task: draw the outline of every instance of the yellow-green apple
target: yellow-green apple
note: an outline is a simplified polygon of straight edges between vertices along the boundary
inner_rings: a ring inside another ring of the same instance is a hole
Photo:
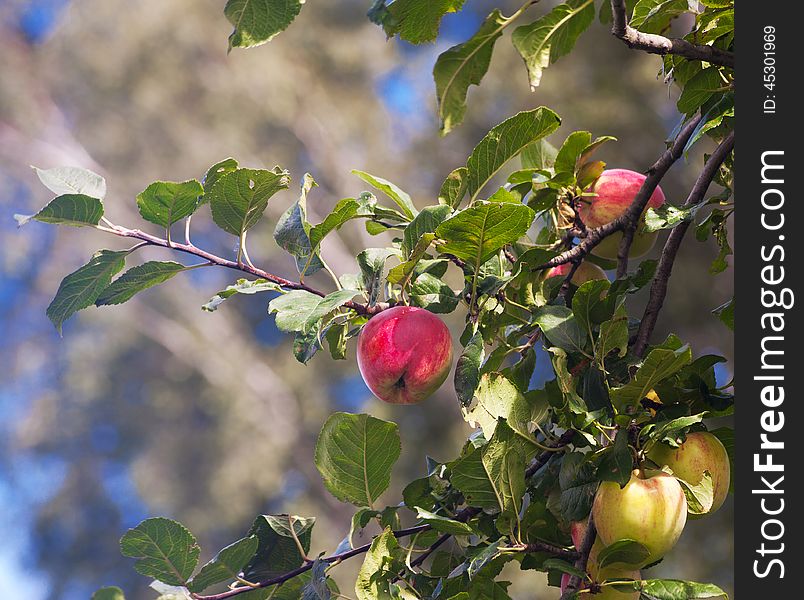
[[[629,481],[623,489],[615,482],[602,482],[595,497],[592,510],[599,538],[605,546],[627,539],[639,542],[648,549],[649,555],[640,566],[652,563],[664,556],[677,542],[686,523],[687,513],[687,502],[682,488],[676,478],[660,471],[633,470]]]
[[[696,432],[687,434],[686,439],[680,447],[674,448],[662,443],[658,443],[648,452],[648,457],[661,467],[668,466],[676,477],[685,481],[694,486],[700,484],[706,471],[711,476],[713,487],[713,499],[712,504],[707,513],[711,513],[717,510],[723,503],[727,497],[730,485],[730,466],[728,454],[722,442],[715,436],[708,432]]]
[[[358,336],[357,360],[362,377],[369,388],[375,395],[386,402],[394,404],[410,404],[419,402],[430,396],[445,380],[450,370],[452,359],[452,343],[449,329],[436,315],[422,308],[403,306],[397,306],[381,312],[370,319]]]
[[[583,198],[579,212],[584,224],[589,228],[596,228],[612,221],[622,215],[631,204],[645,180],[646,176],[640,173],[625,169],[610,169],[603,172],[587,191],[596,195]],[[634,257],[642,256],[651,250],[655,242],[656,233],[645,233],[641,231],[644,221],[644,212],[641,217],[630,248],[629,256]],[[618,233],[609,236],[592,249],[592,253],[603,258],[616,259],[622,234]],[[657,208],[665,203],[665,195],[658,185],[648,200],[646,208]]]
[[[579,266],[571,280],[574,285],[579,286],[588,281],[593,280],[607,280],[606,273],[596,264],[584,261]],[[557,276],[566,277],[572,268],[572,263],[566,263],[547,270],[544,278],[559,277]]]

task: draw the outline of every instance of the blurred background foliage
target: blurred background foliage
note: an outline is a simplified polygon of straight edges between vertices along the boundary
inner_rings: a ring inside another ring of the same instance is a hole
[[[555,142],[576,128],[619,137],[600,153],[609,165],[644,170],[654,161],[679,117],[675,108],[676,91],[662,82],[659,59],[629,50],[598,24],[582,37],[576,51],[548,70],[537,93],[529,92],[525,70],[507,38],[498,43],[490,72],[480,88],[471,88],[466,123],[444,139],[438,137],[431,69],[437,54],[469,37],[494,5],[510,13],[519,2],[472,0],[463,12],[446,16],[438,44],[417,47],[390,40],[365,18],[369,0],[310,2],[290,29],[262,48],[225,54],[229,28],[219,0],[0,0],[0,428],[0,598],[86,600],[99,585],[119,584],[136,600],[154,597],[147,584],[119,554],[117,542],[123,531],[148,516],[165,514],[190,526],[206,550],[202,558],[242,535],[256,514],[286,512],[317,516],[313,553],[333,549],[347,532],[352,510],[326,494],[311,460],[320,424],[334,410],[365,411],[400,423],[404,451],[385,501],[395,503],[404,482],[424,473],[424,453],[445,461],[454,457],[468,432],[449,384],[422,407],[390,407],[373,398],[361,381],[353,357],[338,363],[321,354],[302,367],[265,311],[266,297],[239,297],[209,315],[199,307],[237,274],[209,269],[194,270],[119,307],[86,310],[68,323],[61,340],[43,313],[63,276],[83,264],[95,249],[123,247],[102,234],[34,223],[17,232],[13,212],[31,213],[50,199],[28,166],[80,165],[102,173],[108,179],[107,216],[120,224],[135,225],[135,195],[153,180],[200,178],[209,165],[231,154],[248,167],[289,167],[296,182],[309,170],[321,185],[309,199],[313,222],[339,199],[359,193],[364,185],[348,172],[357,167],[399,183],[421,206],[435,202],[440,183],[490,127],[519,110],[547,104],[565,119]],[[656,338],[672,330],[691,343],[697,354],[716,352],[731,358],[733,337],[709,311],[732,297],[731,272],[712,277],[706,271],[717,249],[690,239],[681,253]],[[714,516],[688,525],[679,547],[655,572],[732,587],[732,502]],[[326,240],[325,254],[337,273],[356,272],[353,256],[362,248],[382,245],[354,222]],[[294,264],[273,242],[266,223],[249,235],[251,258],[269,271],[292,276]],[[662,184],[671,202],[682,203],[702,161],[698,154],[676,165]],[[514,599],[559,597],[539,576],[508,567]],[[199,216],[194,219],[194,243],[226,255],[235,243]],[[296,196],[291,190],[273,200],[269,212],[275,219]],[[335,571],[347,594],[357,563]],[[551,372],[543,358],[532,383],[539,385]],[[149,249],[142,259],[167,259],[167,253]],[[461,316],[453,315],[449,324],[459,333]],[[720,372],[721,383],[730,380],[729,366]]]

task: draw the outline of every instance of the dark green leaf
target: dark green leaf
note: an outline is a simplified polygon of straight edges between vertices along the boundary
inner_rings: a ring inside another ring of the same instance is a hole
[[[417,518],[425,523],[429,524],[437,531],[454,535],[471,535],[475,533],[472,527],[463,522],[458,521],[439,515],[430,512],[417,506]]]
[[[382,192],[397,204],[407,218],[411,220],[415,217],[418,212],[413,203],[409,195],[394,184],[384,179],[356,169],[351,172],[365,182]]]
[[[462,122],[466,111],[466,96],[470,85],[479,85],[489,67],[495,42],[501,35],[508,21],[496,8],[486,19],[477,32],[467,41],[452,47],[441,54],[436,61],[433,71],[435,83],[441,134],[445,135]]]
[[[305,290],[293,290],[273,299],[269,304],[269,313],[276,313],[276,324],[279,329],[286,332],[310,332],[324,316],[338,308],[358,294],[357,290],[340,290],[329,294],[323,298]]]
[[[627,429],[620,429],[616,435],[614,443],[605,449],[598,467],[598,476],[601,481],[609,481],[617,483],[622,488],[629,482],[633,468],[634,457],[629,446],[628,433]]]
[[[460,299],[450,287],[440,279],[428,273],[423,273],[416,278],[411,285],[409,294],[413,305],[425,308],[434,313],[449,313],[455,310],[460,301]]]
[[[290,179],[288,172],[277,167],[273,170],[237,169],[220,177],[208,193],[213,220],[221,228],[231,234],[240,237],[260,220],[270,198],[276,193],[289,187]]]
[[[309,552],[313,527],[316,519],[284,514],[279,515],[260,515],[253,523],[248,535],[257,537],[258,541],[256,552],[243,569],[244,578],[250,581],[257,581],[281,575],[302,565],[305,560],[299,550],[299,544],[305,554]]]
[[[555,305],[549,305],[538,308],[534,315],[534,320],[539,326],[550,343],[568,352],[582,352],[586,344],[587,336],[571,310],[563,306]]]
[[[469,340],[457,362],[454,378],[454,385],[457,397],[462,406],[466,407],[470,404],[480,380],[480,369],[484,356],[484,343],[483,338],[480,332],[475,332]]]
[[[375,501],[388,487],[392,467],[400,455],[401,447],[397,425],[365,414],[356,415],[340,412],[333,414],[325,423],[318,438],[315,450],[315,463],[328,490],[339,500],[362,506],[372,507]]]
[[[481,203],[461,211],[439,225],[436,230],[436,235],[445,242],[439,246],[439,251],[444,254],[451,254],[469,262],[477,269],[507,244],[514,242],[526,233],[536,215],[528,206],[504,203]]]
[[[684,114],[690,115],[698,109],[718,91],[723,88],[725,84],[720,74],[719,68],[715,66],[711,66],[704,69],[691,78],[686,84],[677,103],[678,110]]]
[[[435,232],[436,228],[452,213],[451,207],[443,205],[425,207],[411,222],[405,229],[403,238],[402,249],[406,259],[409,259],[411,254],[424,234]]]
[[[211,166],[208,170],[202,182],[204,187],[205,192],[209,192],[217,181],[222,177],[234,171],[238,168],[238,161],[233,158],[227,158]],[[201,199],[201,203],[205,203],[208,199],[205,197]]]
[[[125,257],[131,252],[127,250],[121,251],[101,250],[95,254],[89,262],[63,279],[55,296],[47,309],[47,315],[53,323],[57,330],[61,334],[63,324],[72,314],[93,304],[109,285],[113,276],[125,267]]]
[[[121,553],[125,556],[137,559],[135,566],[137,572],[147,577],[151,577],[169,585],[184,586],[192,575],[198,561],[200,549],[193,535],[182,525],[169,519],[159,517],[147,519],[134,528],[127,531],[120,541]]]
[[[140,214],[145,220],[165,228],[169,228],[175,223],[191,215],[196,209],[198,205],[198,198],[204,195],[204,189],[200,182],[192,179],[181,183],[158,181],[151,184],[136,197],[137,204]]]
[[[593,0],[568,0],[568,2],[559,5],[544,16],[530,24],[518,27],[514,32],[512,38],[513,43],[525,62],[528,70],[531,89],[538,87],[544,69],[572,50],[578,38],[588,27],[594,19],[595,11]]]
[[[530,111],[521,112],[507,119],[490,130],[474,149],[467,162],[468,176],[468,191],[472,200],[476,198],[479,192],[484,186],[502,167],[506,162],[520,153],[525,147],[555,131],[559,126],[561,121],[557,114],[545,107],[540,107]]]
[[[228,0],[224,9],[224,14],[234,28],[229,37],[229,50],[236,47],[247,48],[264,44],[286,29],[299,13],[306,0]]]
[[[170,279],[177,274],[187,269],[184,265],[173,262],[149,261],[128,270],[108,286],[95,301],[95,306],[122,304],[141,291],[162,283]]]
[[[601,570],[608,566],[617,565],[630,567],[643,565],[650,555],[650,551],[642,544],[636,541],[624,539],[617,541],[601,550],[597,558],[597,562],[598,566]]]
[[[63,224],[73,226],[97,225],[104,213],[104,208],[102,202],[96,198],[80,194],[66,194],[55,198],[39,211],[32,215],[14,215],[20,227],[32,220],[53,224]]]
[[[466,0],[396,0],[388,6],[389,17],[386,21],[385,31],[389,36],[397,34],[403,39],[411,43],[416,44],[435,41],[441,20],[446,13],[459,11]]]
[[[246,294],[250,295],[265,292],[272,292],[281,293],[283,290],[278,284],[264,279],[251,280],[243,279],[238,279],[236,283],[219,292],[209,300],[206,304],[201,307],[205,311],[212,312],[216,310],[220,304],[230,297],[236,294]]]
[[[447,177],[441,187],[438,198],[439,203],[457,209],[466,194],[468,187],[468,180],[467,182],[468,170],[464,167],[459,167],[451,172]]]
[[[658,348],[651,350],[646,358],[635,374],[631,382],[622,387],[614,388],[611,393],[612,402],[617,410],[621,412],[628,406],[638,406],[640,402],[655,385],[674,374],[691,361],[691,349],[686,345],[676,350]]]
[[[256,552],[258,547],[258,539],[255,534],[241,539],[223,549],[211,560],[203,566],[187,585],[188,589],[192,592],[198,593],[218,583],[234,580]]]

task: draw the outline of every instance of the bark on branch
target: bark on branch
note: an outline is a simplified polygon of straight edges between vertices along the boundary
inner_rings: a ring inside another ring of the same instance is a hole
[[[655,327],[659,313],[663,305],[676,256],[684,236],[692,221],[686,219],[672,230],[663,249],[656,273],[652,282],[649,299],[639,327],[634,346],[634,350],[637,356],[643,356],[648,344],[649,339]],[[733,150],[734,146],[734,131],[731,131],[710,157],[694,185],[683,207],[689,208],[703,201],[704,196],[722,164]]]
[[[653,54],[662,55],[673,54],[692,60],[701,60],[711,64],[734,68],[735,64],[734,54],[708,45],[697,45],[682,39],[665,37],[661,35],[644,33],[629,26],[627,21],[625,0],[611,0],[612,13],[613,19],[612,34],[626,44],[629,48],[641,50]]]

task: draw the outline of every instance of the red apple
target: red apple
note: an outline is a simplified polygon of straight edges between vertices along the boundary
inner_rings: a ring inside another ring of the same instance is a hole
[[[362,377],[371,391],[383,401],[394,404],[413,404],[425,399],[438,389],[448,376],[452,360],[452,343],[449,330],[437,316],[424,309],[406,306],[398,306],[383,311],[370,319],[358,336],[357,360]]]
[[[580,217],[588,228],[596,228],[612,221],[622,215],[631,204],[646,178],[643,174],[625,169],[611,169],[604,171],[588,190],[596,195],[584,199],[580,208]],[[629,255],[634,258],[648,253],[655,243],[656,233],[644,233],[640,231],[644,218],[643,214],[634,236]],[[607,237],[593,249],[592,253],[603,258],[616,259],[622,234],[617,233]],[[665,203],[665,195],[658,185],[650,197],[646,208],[657,208]]]
[[[593,513],[598,535],[602,543],[607,546],[620,540],[631,539],[643,544],[651,553],[640,566],[652,563],[665,555],[677,542],[686,523],[687,503],[682,487],[674,477],[660,471],[650,472],[635,470],[624,488],[613,482],[602,482],[596,494],[593,505]]]
[[[577,286],[581,286],[584,283],[591,280],[608,280],[605,272],[596,264],[585,261],[580,264],[570,282]],[[572,267],[572,263],[566,263],[550,269],[546,272],[545,278],[558,277],[558,276],[565,277],[568,275]]]
[[[724,502],[728,494],[730,483],[730,464],[727,451],[719,439],[710,433],[706,432],[696,432],[687,434],[685,442],[679,448],[674,448],[662,443],[658,443],[648,452],[648,457],[661,467],[666,466],[670,467],[676,477],[696,486],[702,481],[704,473],[708,471],[712,479],[713,487],[713,502],[707,513],[711,513],[717,510]]]

